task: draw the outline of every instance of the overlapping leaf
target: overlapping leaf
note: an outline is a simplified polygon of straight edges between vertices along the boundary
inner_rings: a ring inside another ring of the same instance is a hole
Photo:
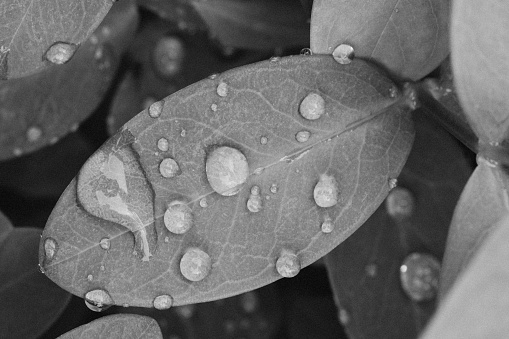
[[[145,8],[155,13],[163,19],[176,23],[181,30],[187,30],[191,32],[196,32],[196,30],[205,30],[206,26],[201,18],[191,5],[191,0],[138,0],[138,5]]]
[[[172,95],[132,119],[91,157],[64,193],[48,221],[41,244],[51,237],[59,246],[53,258],[47,259],[41,245],[40,260],[49,277],[65,289],[79,296],[98,288],[108,292],[116,304],[150,307],[155,297],[162,293],[172,295],[175,305],[208,301],[233,295],[265,285],[281,277],[274,266],[278,257],[284,250],[293,251],[304,268],[335,247],[359,227],[380,204],[389,190],[388,179],[398,175],[409,151],[413,137],[410,118],[401,98],[392,96],[394,84],[366,62],[360,60],[342,66],[328,56],[297,56],[267,61],[242,67],[199,82]],[[236,195],[224,196],[213,191],[204,167],[210,153],[216,146],[227,146],[239,150],[247,159],[250,174]],[[184,278],[179,267],[183,254],[191,247],[197,247],[210,256],[212,264],[210,273],[201,281],[191,282]],[[181,200],[190,210],[193,225],[186,234],[172,234],[166,228],[162,217],[169,204]],[[335,179],[339,193],[337,203],[330,207],[318,207],[313,197],[315,185],[324,177]],[[308,120],[299,114],[299,105],[311,92],[325,100],[324,114],[318,120]],[[174,176],[162,176],[159,167],[163,160],[172,158],[179,167]],[[260,210],[252,213],[246,206],[253,186],[258,186]],[[329,219],[338,226],[330,233],[321,233],[321,224]],[[295,135],[301,131],[309,131],[308,141],[298,142]],[[100,246],[100,240],[109,236],[109,249]],[[167,149],[158,146],[162,137],[168,141]],[[351,125],[359,121],[369,121],[359,125]]]

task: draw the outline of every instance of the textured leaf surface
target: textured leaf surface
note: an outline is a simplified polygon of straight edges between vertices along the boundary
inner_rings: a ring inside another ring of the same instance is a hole
[[[509,35],[505,33],[509,30],[509,3],[502,0],[493,0],[480,2],[467,0],[454,2],[451,27],[451,52],[452,64],[459,98],[465,111],[472,123],[472,127],[476,132],[481,142],[500,142],[507,138],[509,126],[509,97],[506,92],[509,87]]]
[[[0,160],[33,151],[57,140],[71,130],[75,130],[80,122],[90,115],[100,102],[109,86],[120,61],[121,54],[127,46],[137,27],[138,13],[134,1],[122,1],[114,6],[109,14],[93,36],[79,48],[74,57],[66,64],[50,68],[28,77],[0,82]]]
[[[49,280],[45,275],[40,273],[37,266],[37,249],[41,231],[34,228],[13,228],[9,220],[0,212],[0,298],[1,302],[0,309],[0,338],[36,338],[49,328],[54,321],[58,318],[70,300],[71,295],[66,292]]]
[[[381,1],[375,0],[350,1],[346,0],[314,0],[311,21],[311,33],[310,38],[311,48],[314,53],[329,54],[339,45],[343,43],[349,44],[355,49],[355,56],[373,60],[383,65],[396,76],[413,80],[417,80],[428,74],[439,65],[449,52],[448,41],[449,0],[426,0],[410,1],[388,0]]]
[[[415,338],[422,329],[434,310],[434,301],[419,302],[412,301],[403,291],[400,281],[400,267],[408,254],[415,252],[428,253],[440,260],[444,251],[448,228],[456,202],[471,171],[468,161],[462,154],[463,150],[454,138],[424,115],[422,110],[414,112],[416,134],[414,145],[407,161],[398,179],[398,186],[406,188],[412,193],[415,202],[414,213],[407,219],[398,220],[390,216],[387,211],[387,203],[380,206],[376,212],[351,236],[327,255],[325,259],[337,303],[344,314],[343,319],[349,319],[344,325],[351,338]]]
[[[493,232],[487,236],[486,240],[472,259],[471,263],[459,277],[458,281],[445,298],[422,338],[442,338],[446,339],[453,338],[505,338],[509,330],[509,322],[507,316],[509,309],[509,290],[507,282],[509,278],[509,270],[507,264],[509,260],[509,219],[507,215],[493,226]]]
[[[118,315],[112,315],[100,318],[77,328],[57,338],[60,339],[73,339],[86,338],[109,339],[134,338],[163,339],[161,331],[157,323],[154,319],[145,316],[135,315],[120,314]]]
[[[30,75],[52,65],[49,61],[45,60],[44,56],[49,47],[56,42],[63,42],[78,45],[84,42],[105,17],[112,4],[111,0],[59,1],[43,1],[23,0],[21,1],[1,1],[0,6],[0,21],[2,25],[0,32],[0,79],[17,78]]]
[[[389,97],[394,85],[373,67],[360,60],[344,66],[327,56],[296,56],[248,65],[199,82],[176,93],[136,116],[90,158],[62,196],[47,224],[43,238],[53,237],[60,247],[51,261],[45,260],[42,246],[40,259],[50,277],[62,287],[79,296],[94,288],[102,288],[109,292],[116,304],[150,307],[154,298],[161,293],[171,294],[176,305],[219,299],[263,286],[281,277],[275,269],[276,258],[286,249],[296,253],[302,267],[309,265],[335,247],[361,225],[384,199],[389,189],[387,180],[398,175],[410,149],[413,133],[410,117],[400,97]],[[246,182],[235,195],[226,197],[213,191],[205,173],[206,158],[216,146],[229,146],[244,154],[250,167]],[[209,255],[212,262],[211,272],[201,281],[191,283],[181,275],[179,264],[184,252],[191,247],[197,247]],[[183,201],[192,215],[192,227],[186,234],[170,234],[163,223],[163,215],[170,202]],[[313,193],[317,183],[324,175],[335,180],[340,193],[336,205],[326,208],[316,206]],[[325,109],[322,118],[311,121],[299,115],[299,105],[309,93],[319,94],[324,100]],[[167,158],[173,158],[180,168],[175,177],[163,177],[159,169],[160,163]],[[254,185],[259,186],[260,210],[254,214],[246,206]],[[339,226],[329,234],[321,233],[321,223],[329,219]],[[295,135],[302,130],[311,132],[307,142],[298,142]],[[111,245],[107,251],[98,246],[102,237],[110,237]],[[129,232],[132,220],[139,226],[143,223],[144,231]],[[159,139],[168,139],[168,151],[158,148]],[[352,129],[351,124],[364,118],[370,121]],[[142,261],[148,253],[153,254],[149,261]],[[154,206],[142,206],[152,200]],[[133,254],[134,239],[137,246]],[[147,207],[154,209],[150,215]]]

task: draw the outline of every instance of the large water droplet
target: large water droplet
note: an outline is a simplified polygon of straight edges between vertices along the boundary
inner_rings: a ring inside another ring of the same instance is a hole
[[[30,142],[35,142],[40,139],[42,135],[42,131],[39,127],[35,126],[31,126],[27,131],[26,134],[27,140]]]
[[[413,213],[415,205],[415,200],[412,193],[407,189],[403,187],[394,187],[389,193],[385,201],[386,208],[388,215],[397,220],[402,220],[407,219],[411,217]]]
[[[295,137],[298,142],[306,142],[308,141],[311,134],[309,131],[299,131],[296,135]]]
[[[70,61],[77,49],[78,49],[79,45],[71,43],[61,42],[56,42],[51,45],[45,53],[43,58],[50,62],[58,65],[64,64]]]
[[[222,97],[226,97],[228,93],[228,85],[226,83],[222,82],[218,84],[216,91],[218,95]]]
[[[105,250],[109,250],[111,245],[111,242],[109,238],[105,237],[100,240],[100,247]]]
[[[296,254],[290,251],[286,250],[282,250],[281,254],[277,260],[276,265],[277,272],[283,277],[287,278],[294,277],[299,273],[301,268],[300,266],[300,262]]]
[[[169,150],[169,143],[167,139],[165,138],[160,138],[157,142],[157,146],[160,151],[165,152]]]
[[[165,310],[171,308],[171,307],[173,304],[173,298],[169,295],[167,295],[163,294],[165,295],[160,295],[156,297],[153,301],[153,307],[159,310]]]
[[[46,260],[51,261],[54,257],[57,251],[57,244],[56,240],[50,237],[47,237],[44,243],[44,247]]]
[[[101,289],[97,289],[87,292],[84,297],[86,306],[93,311],[100,312],[105,310],[114,304],[113,300],[109,294],[109,293]]]
[[[212,264],[210,256],[206,253],[200,249],[196,248],[189,248],[186,252],[182,258],[180,262],[180,269],[183,276],[187,279],[191,281],[200,281],[204,279],[210,272]]]
[[[234,195],[240,191],[241,187],[246,181],[249,174],[249,170],[246,157],[238,150],[227,146],[223,146],[212,151],[208,157],[206,163],[206,172],[207,178],[213,190],[224,196],[230,196]]]
[[[164,223],[167,229],[171,232],[175,234],[182,234],[188,231],[192,227],[193,223],[193,216],[191,208],[184,202],[180,201],[174,201],[169,204],[164,214]]]
[[[164,102],[162,99],[161,101],[157,101],[151,104],[148,109],[148,113],[150,117],[155,118],[159,118],[162,112],[164,106]]]
[[[335,48],[332,54],[334,59],[339,63],[342,64],[347,64],[351,63],[351,62],[354,57],[354,50],[352,46],[345,44],[341,44]]]
[[[309,93],[303,100],[300,104],[299,111],[302,117],[309,120],[315,120],[319,118],[324,114],[325,110],[325,102],[322,96],[316,93]]]
[[[174,159],[170,158],[166,158],[161,161],[161,162],[159,166],[159,170],[161,175],[166,178],[172,178],[181,174],[181,170],[178,164]]]
[[[326,174],[322,174],[319,180],[314,189],[314,199],[317,205],[324,208],[331,207],[336,205],[338,201],[339,190],[337,181],[334,177]]]
[[[406,257],[400,268],[400,278],[403,289],[408,296],[413,300],[418,302],[422,301],[426,301],[434,299],[437,293],[440,273],[440,263],[434,256],[424,253],[412,253]]]

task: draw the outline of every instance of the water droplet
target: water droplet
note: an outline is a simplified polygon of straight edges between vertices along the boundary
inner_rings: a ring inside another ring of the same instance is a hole
[[[314,199],[317,205],[324,208],[331,207],[336,205],[338,201],[338,197],[339,193],[338,184],[334,177],[326,174],[321,174],[319,180],[314,189]]]
[[[407,189],[403,187],[396,187],[390,191],[385,201],[386,208],[388,215],[397,220],[401,220],[405,219],[410,218],[413,213],[415,204],[415,200],[412,193]]]
[[[93,33],[90,37],[90,39],[89,39],[92,44],[95,45],[99,42],[98,37],[94,34]]]
[[[350,317],[348,313],[345,309],[340,309],[338,312],[338,319],[340,323],[344,326],[348,325],[350,321]]]
[[[219,74],[212,74],[207,77],[211,80],[212,80],[216,79],[218,75]]]
[[[398,13],[399,11],[399,9],[397,8],[395,8],[395,12]]]
[[[218,95],[222,97],[226,97],[228,93],[228,85],[226,83],[222,82],[218,84],[216,91]]]
[[[35,126],[33,126],[29,128],[26,133],[27,140],[30,142],[35,142],[40,139],[40,138],[42,135],[42,131],[39,127]]]
[[[45,272],[43,268],[40,264],[38,264],[38,268],[40,272],[40,273],[45,274]]]
[[[14,148],[13,150],[13,154],[16,156],[21,156],[23,152],[22,151],[20,148]]]
[[[158,295],[153,301],[153,307],[159,310],[165,310],[170,308],[173,304],[173,298],[169,295]]]
[[[92,281],[93,280],[93,276],[94,275],[91,274],[87,275],[87,279],[88,281]]]
[[[97,289],[87,292],[84,297],[86,306],[93,311],[100,312],[105,310],[114,304],[113,300],[109,294],[109,293],[101,289]]]
[[[236,327],[235,322],[233,320],[227,319],[224,325],[225,332],[229,334],[229,335],[233,335],[235,333]]]
[[[164,36],[158,40],[155,47],[154,47],[152,56],[153,62],[158,73],[164,77],[169,78],[181,72],[183,63],[185,56],[185,47],[181,39],[176,36]]]
[[[278,189],[277,185],[276,184],[272,184],[270,188],[271,193],[275,193],[273,194],[277,193]]]
[[[213,190],[224,196],[231,196],[236,194],[240,191],[241,187],[246,181],[249,174],[249,170],[246,157],[237,149],[225,146],[222,146],[212,151],[208,157],[206,163],[206,172],[207,178]]]
[[[407,105],[411,110],[416,110],[419,105],[417,97],[417,92],[415,88],[415,86],[408,82],[403,85],[403,93],[405,97],[405,101]]]
[[[372,278],[376,276],[377,274],[377,265],[375,264],[368,264],[365,268],[366,274],[367,276]]]
[[[168,236],[167,235],[164,239],[165,244],[166,243],[170,243],[168,242],[170,241]]]
[[[300,263],[298,258],[296,254],[290,251],[286,250],[282,250],[281,254],[277,260],[276,265],[277,272],[283,277],[289,278],[294,277],[300,272]]]
[[[276,56],[272,57],[269,59],[269,61],[274,63],[280,61],[281,58]]]
[[[80,45],[71,43],[61,42],[56,42],[50,46],[47,50],[44,55],[44,59],[45,59],[54,64],[60,65],[69,62]]]
[[[150,117],[155,118],[159,118],[162,112],[164,105],[164,101],[160,100],[162,101],[157,101],[151,104],[148,109],[148,113]]]
[[[175,312],[181,317],[185,319],[189,319],[193,317],[195,311],[195,307],[197,307],[193,304],[189,304],[191,305],[186,305],[180,306],[175,308]]]
[[[299,111],[302,117],[309,120],[315,120],[319,118],[324,114],[325,110],[325,102],[322,96],[316,93],[309,93],[302,101],[299,107]]]
[[[295,137],[298,142],[306,142],[308,141],[310,136],[310,132],[308,131],[299,131],[296,135]]]
[[[180,201],[172,201],[168,206],[164,214],[164,223],[167,229],[171,232],[175,234],[182,234],[188,231],[193,225],[193,216],[191,208],[184,202]]]
[[[100,268],[101,271],[104,271],[105,270],[105,266],[103,265],[101,265]]]
[[[309,56],[313,54],[310,48],[303,48],[302,50],[301,48],[300,55],[306,56]]]
[[[54,257],[57,251],[57,243],[55,239],[49,237],[45,239],[44,246],[46,260],[51,261]]]
[[[178,164],[174,159],[170,158],[166,158],[161,161],[161,162],[159,166],[159,170],[161,175],[166,178],[172,178],[181,174],[181,170]]]
[[[264,145],[268,143],[268,138],[266,136],[262,136],[260,139],[260,144]]]
[[[247,201],[247,205],[246,203],[247,209],[251,212],[255,213],[260,212],[263,206],[263,201],[261,197],[262,196],[251,194]]]
[[[104,71],[108,70],[111,68],[113,55],[114,54],[113,49],[109,44],[100,44],[102,45],[98,45],[95,51],[94,58],[98,67],[99,70]]]
[[[180,269],[183,276],[187,279],[191,281],[200,281],[204,279],[210,272],[212,264],[210,256],[206,253],[200,249],[196,248],[189,248],[183,256],[180,262]]]
[[[186,130],[184,129],[182,129],[180,135],[181,137],[185,137],[186,135]]]
[[[388,181],[388,185],[390,190],[391,190],[397,187],[398,181],[398,179],[396,178],[390,178]]]
[[[130,306],[129,305],[128,303],[124,303],[123,302],[122,307],[126,308]]]
[[[204,208],[208,207],[208,205],[207,198],[203,197],[205,198],[200,199],[199,204],[202,208]]]
[[[105,250],[109,250],[111,245],[111,242],[109,238],[105,237],[100,240],[100,247]]]
[[[213,112],[216,112],[218,108],[217,104],[214,103],[213,105],[212,103],[210,107]]]
[[[334,225],[331,218],[327,215],[321,225],[321,231],[324,233],[330,233],[333,231],[334,227]]]
[[[260,168],[255,169],[253,173],[255,175],[261,175],[259,174],[263,173],[264,169],[263,167],[258,167]]]
[[[354,50],[352,46],[345,44],[341,44],[335,48],[332,54],[334,58],[338,63],[343,64],[347,64],[351,63],[351,62],[354,57]]]
[[[169,150],[169,143],[167,139],[165,138],[160,138],[157,143],[157,146],[160,151],[165,152]]]
[[[240,296],[240,302],[243,309],[246,313],[253,313],[257,309],[259,302],[256,292],[251,291],[246,293],[245,293]]]
[[[432,255],[424,253],[412,253],[406,257],[400,268],[400,278],[403,289],[408,296],[414,301],[418,302],[422,301],[426,301],[434,299],[437,293],[440,273],[440,262]]]
[[[389,90],[389,96],[392,98],[396,98],[399,93],[399,92],[396,86],[391,86]]]
[[[259,195],[260,193],[260,187],[256,185],[252,186],[250,191],[252,195]]]

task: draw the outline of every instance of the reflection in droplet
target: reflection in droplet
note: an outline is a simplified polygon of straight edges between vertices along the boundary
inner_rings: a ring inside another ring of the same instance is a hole
[[[150,117],[155,118],[159,118],[162,112],[164,104],[164,101],[160,100],[162,101],[157,101],[151,104],[148,109],[148,113]]]
[[[330,216],[326,215],[321,225],[321,231],[324,233],[330,233],[333,231],[334,227],[334,225]]]
[[[313,54],[310,48],[303,48],[302,50],[301,48],[300,55],[306,56],[309,56]]]
[[[166,158],[161,161],[161,162],[159,166],[159,170],[161,175],[166,178],[172,178],[181,174],[181,170],[178,164],[174,159],[170,158]]]
[[[339,190],[337,181],[333,176],[325,174],[321,174],[319,180],[314,189],[314,199],[317,205],[324,208],[331,207],[336,205],[338,201]]]
[[[169,295],[168,295],[165,294],[157,296],[153,301],[153,307],[159,310],[165,310],[170,308],[173,304],[173,298]]]
[[[218,95],[222,97],[226,97],[228,93],[228,85],[226,83],[222,82],[218,84],[216,91]]]
[[[206,176],[213,190],[224,196],[231,196],[237,194],[240,190],[242,186],[246,181],[249,174],[249,170],[247,160],[243,153],[236,149],[231,147],[223,146],[212,151],[207,158],[206,163]]]
[[[403,289],[408,296],[414,301],[418,302],[423,301],[428,301],[434,299],[438,290],[440,271],[440,262],[432,255],[424,253],[412,253],[406,257],[400,268],[400,278]]]
[[[105,310],[114,304],[113,300],[109,294],[109,293],[104,290],[100,289],[96,289],[86,293],[84,298],[86,306],[93,311],[100,312]]]
[[[388,215],[397,220],[402,220],[407,219],[411,217],[413,213],[415,204],[415,200],[412,193],[406,188],[402,187],[394,187],[389,193],[385,201],[386,208]]]
[[[99,244],[101,248],[105,250],[109,250],[111,245],[111,242],[109,238],[106,237],[101,239]]]
[[[279,274],[283,277],[289,278],[294,277],[300,272],[300,262],[296,254],[290,251],[286,250],[282,250],[281,254],[276,262],[276,269]]]
[[[27,130],[26,134],[27,140],[30,142],[35,142],[40,139],[42,135],[42,129],[36,126],[32,126]]]
[[[200,281],[204,279],[210,272],[212,264],[210,256],[206,253],[200,249],[196,248],[189,248],[183,256],[180,262],[180,270],[183,276],[187,279],[191,281]]]
[[[325,110],[325,102],[322,96],[316,93],[309,93],[303,100],[300,104],[299,109],[301,116],[308,120],[315,120],[319,118],[324,114]]]
[[[167,139],[165,138],[160,138],[157,143],[157,146],[160,151],[165,152],[169,150],[169,143]]]
[[[191,208],[184,202],[180,201],[172,201],[168,206],[164,214],[164,223],[167,229],[171,232],[175,234],[182,234],[188,231],[193,225],[193,216]]]
[[[273,183],[270,188],[270,192],[274,194],[277,193],[278,189],[277,185],[274,183]]]
[[[339,63],[342,64],[347,64],[351,63],[351,62],[354,57],[354,50],[352,46],[345,44],[341,44],[335,48],[332,54],[334,59]]]
[[[71,43],[61,42],[56,42],[51,45],[45,53],[44,56],[45,59],[54,64],[60,65],[68,62],[73,56],[77,49],[78,49],[79,45]]]
[[[260,139],[260,144],[264,145],[268,143],[268,138],[266,136],[262,136]]]
[[[252,291],[244,293],[240,297],[240,302],[243,309],[246,313],[253,313],[257,308],[259,303],[257,294],[253,291]]]
[[[389,189],[391,190],[397,187],[398,181],[398,179],[396,178],[390,178],[388,181]]]
[[[310,132],[308,131],[303,130],[298,132],[295,137],[298,142],[306,142],[308,141],[310,136]]]
[[[51,261],[54,257],[56,253],[57,249],[57,244],[56,240],[50,237],[47,237],[44,243],[44,247],[46,260]]]

